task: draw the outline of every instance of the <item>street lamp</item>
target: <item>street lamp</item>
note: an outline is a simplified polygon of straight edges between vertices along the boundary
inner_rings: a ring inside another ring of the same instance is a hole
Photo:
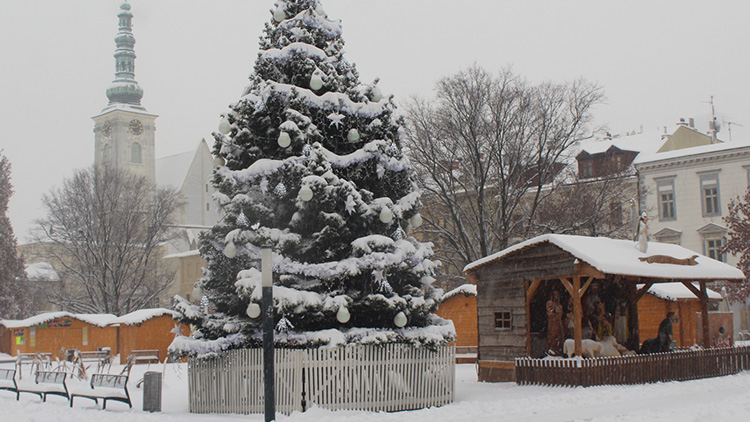
[[[263,349],[264,396],[265,422],[275,421],[275,399],[274,376],[274,347],[273,324],[273,303],[272,280],[272,249],[268,246],[264,246],[261,251],[262,289],[262,297],[261,304],[263,315],[262,327]]]

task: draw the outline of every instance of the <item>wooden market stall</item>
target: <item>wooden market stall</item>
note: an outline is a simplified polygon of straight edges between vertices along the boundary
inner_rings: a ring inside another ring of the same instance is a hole
[[[690,347],[697,344],[702,344],[699,314],[702,312],[700,299],[681,283],[662,283],[653,285],[638,303],[639,327],[640,337],[644,339],[656,337],[658,333],[658,326],[668,312],[674,312],[678,318],[678,322],[673,325],[674,334],[673,338],[676,343],[677,347]],[[722,300],[721,294],[710,289],[706,289],[709,303],[715,303]],[[719,315],[712,312],[708,314],[710,326]],[[694,287],[699,288],[696,282]]]
[[[167,349],[178,332],[185,336],[190,333],[189,327],[175,322],[176,312],[162,308],[154,308],[135,311],[118,318],[119,330],[118,340],[120,359],[120,363],[124,364],[132,351],[157,351],[149,355],[158,357],[158,361],[163,361],[167,356]]]
[[[456,363],[476,363],[476,353],[478,341],[477,336],[477,299],[476,286],[472,284],[464,284],[444,294],[436,314],[441,317],[452,321],[456,331]]]
[[[641,252],[634,242],[614,239],[551,234],[536,237],[469,264],[464,269],[468,279],[477,284],[478,312],[478,376],[480,381],[509,381],[515,379],[515,358],[531,356],[539,350],[531,345],[539,343],[547,323],[545,307],[552,296],[559,295],[562,303],[569,304],[570,338],[574,339],[574,350],[577,357],[582,355],[584,323],[591,312],[590,304],[600,301],[607,307],[622,305],[627,329],[622,342],[629,350],[637,349],[641,340],[638,322],[638,302],[655,283],[680,282],[699,298],[702,315],[708,315],[707,283],[721,280],[740,281],[746,277],[736,268],[701,255],[677,245],[648,242],[646,252]],[[704,331],[708,332],[708,318],[703,318]]]
[[[4,352],[13,355],[20,353],[50,353],[54,356],[59,356],[62,349],[77,349],[83,351],[95,351],[105,347],[114,352],[117,346],[117,328],[109,325],[116,321],[117,317],[110,314],[74,314],[66,312],[52,312],[40,314],[23,320],[3,320],[2,324],[6,331],[3,336],[9,339],[10,350]],[[3,343],[8,342],[4,339]]]

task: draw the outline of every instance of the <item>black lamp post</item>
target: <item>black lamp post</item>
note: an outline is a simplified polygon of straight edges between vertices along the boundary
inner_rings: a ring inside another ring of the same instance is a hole
[[[274,375],[274,367],[273,304],[272,281],[272,251],[270,247],[263,247],[261,256],[262,282],[262,300],[261,300],[263,320],[262,319],[263,341],[264,407],[265,411],[265,422],[275,421],[275,398]]]

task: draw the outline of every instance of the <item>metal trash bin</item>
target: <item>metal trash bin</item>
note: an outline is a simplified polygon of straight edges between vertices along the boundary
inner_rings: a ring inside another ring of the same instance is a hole
[[[143,391],[143,411],[154,412],[161,412],[162,394],[162,372],[149,371],[144,374]]]

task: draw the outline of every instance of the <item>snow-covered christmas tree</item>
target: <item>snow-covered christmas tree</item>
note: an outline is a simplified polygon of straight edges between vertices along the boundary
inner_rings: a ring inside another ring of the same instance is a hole
[[[202,239],[201,253],[209,267],[198,284],[205,301],[200,307],[178,299],[177,307],[186,321],[198,327],[193,336],[203,345],[212,344],[220,348],[251,347],[260,344],[260,307],[261,293],[260,252],[263,245],[273,248],[273,288],[277,345],[310,346],[329,344],[398,342],[436,345],[452,340],[454,327],[433,314],[442,291],[432,288],[434,269],[431,247],[408,236],[409,229],[421,224],[419,195],[407,159],[401,151],[400,125],[392,99],[383,96],[376,84],[361,84],[355,66],[344,59],[341,22],[329,20],[319,0],[278,0],[260,43],[260,50],[250,82],[239,101],[224,115],[215,138],[214,153],[222,159],[213,176],[223,217]],[[182,350],[197,348],[185,338]]]

